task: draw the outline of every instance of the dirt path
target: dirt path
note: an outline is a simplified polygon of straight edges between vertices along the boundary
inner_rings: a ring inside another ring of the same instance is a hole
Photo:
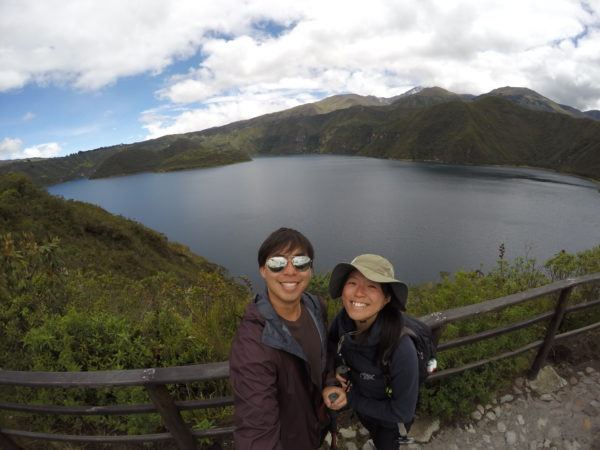
[[[600,372],[589,366],[581,367],[560,366],[557,371],[566,382],[565,386],[552,393],[540,393],[533,390],[520,378],[513,388],[513,393],[505,395],[491,405],[479,405],[479,410],[475,409],[470,422],[465,425],[440,430],[429,443],[413,448],[454,450],[463,449],[502,449],[507,448],[530,449],[600,449]]]

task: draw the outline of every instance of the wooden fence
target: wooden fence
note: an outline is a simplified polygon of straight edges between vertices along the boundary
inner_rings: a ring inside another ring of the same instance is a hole
[[[192,430],[183,420],[180,411],[228,406],[234,404],[231,396],[207,400],[175,401],[168,392],[166,385],[215,380],[227,378],[229,373],[228,361],[215,363],[163,368],[86,372],[34,372],[0,371],[0,386],[19,386],[33,388],[88,388],[141,386],[145,388],[152,402],[148,404],[97,406],[71,406],[16,404],[0,401],[0,410],[16,411],[37,414],[72,415],[126,415],[156,412],[160,414],[166,431],[162,433],[138,435],[102,436],[56,434],[0,428],[0,448],[10,450],[22,449],[18,441],[54,441],[92,443],[133,443],[171,441],[180,449],[197,449],[197,438],[230,435],[233,427],[216,428],[205,430]],[[554,310],[518,323],[441,343],[438,347],[439,351],[475,342],[527,327],[539,322],[547,321],[545,338],[528,344],[521,348],[462,366],[439,371],[430,376],[430,380],[441,379],[495,361],[511,357],[535,349],[539,349],[529,372],[530,377],[534,377],[543,365],[554,342],[581,333],[600,327],[600,322],[557,335],[565,314],[600,305],[600,299],[589,299],[579,304],[567,307],[567,301],[572,290],[577,286],[600,282],[600,273],[575,278],[567,279],[519,293],[467,306],[430,314],[421,318],[433,328],[435,338],[439,341],[445,326],[450,323],[482,315],[553,294],[557,294]]]

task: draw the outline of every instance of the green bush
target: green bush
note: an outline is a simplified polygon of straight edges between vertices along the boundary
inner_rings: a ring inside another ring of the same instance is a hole
[[[445,276],[440,283],[412,287],[409,296],[409,311],[417,316],[498,298],[544,285],[562,278],[600,272],[600,246],[572,255],[561,251],[540,268],[533,259],[517,258],[513,261],[506,261],[501,250],[497,266],[487,274],[477,272],[458,272],[452,276]],[[421,389],[420,410],[422,414],[433,415],[447,419],[464,416],[473,410],[473,404],[487,402],[491,396],[504,388],[516,377],[524,374],[531,365],[536,352],[531,351],[516,357],[506,359],[435,382],[425,384]],[[481,360],[522,347],[545,336],[547,321],[532,326],[462,347],[457,347],[438,353],[438,361],[441,369],[458,367],[473,361]],[[445,328],[441,342],[487,330],[498,328],[524,320],[554,309],[557,295],[534,299],[496,312],[452,323]],[[583,312],[567,315],[560,331],[577,328],[600,320],[600,307]],[[581,286],[571,293],[569,305],[598,298],[599,286]]]
[[[183,283],[174,276],[163,273],[137,280],[109,273],[99,274],[90,271],[68,270],[59,263],[56,275],[38,263],[46,245],[32,246],[29,235],[17,240],[4,235],[3,244],[10,243],[16,264],[3,264],[0,274],[4,294],[0,303],[0,367],[17,370],[62,371],[112,370],[193,364],[227,359],[231,340],[249,296],[245,290],[228,282],[218,273],[199,273],[194,284]],[[158,414],[119,416],[29,416],[2,413],[3,422],[44,431],[108,434],[123,433],[134,434],[155,432],[161,430]],[[127,387],[99,389],[0,389],[3,399],[19,403],[67,405],[100,405],[150,403],[144,388]],[[227,395],[229,385],[225,381],[168,387],[177,400],[185,400]],[[228,414],[229,410],[213,411],[207,410],[185,413],[186,419],[199,426],[219,420]],[[15,282],[28,276],[29,283]]]

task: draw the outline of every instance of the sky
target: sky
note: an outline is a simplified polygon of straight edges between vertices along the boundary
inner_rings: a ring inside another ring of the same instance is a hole
[[[350,93],[390,98],[417,86],[439,86],[457,93],[481,94],[503,86],[528,87],[553,100],[583,110],[600,109],[600,0],[217,0],[0,0],[0,159],[64,156],[75,152],[209,128],[319,100],[332,95]]]

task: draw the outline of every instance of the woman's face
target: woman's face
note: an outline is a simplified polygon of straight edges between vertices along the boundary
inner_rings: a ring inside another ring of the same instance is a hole
[[[349,274],[343,288],[342,295],[343,305],[349,317],[355,321],[358,329],[361,330],[367,329],[375,320],[379,312],[391,299],[385,296],[380,283],[369,280],[363,274],[356,270]]]

